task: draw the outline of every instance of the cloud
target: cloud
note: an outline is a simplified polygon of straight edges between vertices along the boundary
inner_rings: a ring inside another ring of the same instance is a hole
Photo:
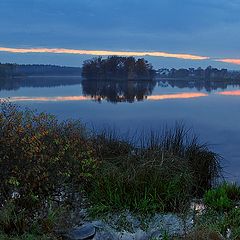
[[[180,59],[197,60],[204,60],[209,59],[209,57],[196,55],[188,54],[176,53],[172,53],[153,51],[120,51],[98,50],[80,50],[76,49],[54,48],[14,48],[0,47],[0,51],[4,52],[15,53],[48,53],[67,54],[88,55],[94,55],[107,56],[111,55],[126,56],[148,56],[159,57],[176,58]]]
[[[235,64],[240,65],[240,59],[235,59],[228,58],[224,59],[216,59],[215,61],[227,63]]]

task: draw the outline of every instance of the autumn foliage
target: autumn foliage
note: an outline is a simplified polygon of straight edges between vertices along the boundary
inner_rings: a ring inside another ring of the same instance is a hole
[[[24,231],[29,228],[36,219],[44,216],[44,211],[50,203],[63,201],[67,199],[67,193],[72,193],[76,191],[81,191],[87,184],[92,175],[95,165],[93,158],[94,153],[90,143],[87,139],[85,131],[83,127],[79,121],[74,121],[58,122],[55,117],[44,113],[36,113],[29,110],[21,111],[14,105],[7,102],[2,102],[0,110],[0,207],[1,213],[6,212],[10,215],[17,216],[4,223],[0,215],[0,226],[4,232],[14,231],[19,232]]]

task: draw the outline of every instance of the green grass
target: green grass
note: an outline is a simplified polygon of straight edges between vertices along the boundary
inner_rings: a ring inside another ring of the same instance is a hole
[[[207,207],[217,211],[226,211],[230,210],[234,205],[235,207],[236,201],[240,201],[240,187],[235,184],[236,183],[231,184],[227,183],[223,183],[216,188],[208,190],[204,195],[204,201]]]

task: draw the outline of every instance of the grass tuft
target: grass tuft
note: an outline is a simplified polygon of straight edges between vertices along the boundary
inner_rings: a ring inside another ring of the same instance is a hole
[[[90,198],[95,204],[101,204],[106,206],[110,206],[112,210],[128,209],[145,213],[149,213],[157,211],[172,211],[177,212],[182,211],[189,202],[192,197],[200,196],[214,185],[220,175],[221,168],[219,162],[219,156],[208,149],[207,145],[202,145],[198,143],[197,138],[182,126],[178,125],[173,129],[165,129],[162,135],[151,133],[149,138],[138,140],[142,143],[140,147],[135,145],[129,141],[116,138],[112,134],[108,135],[105,134],[96,136],[94,140],[98,148],[97,152],[101,158],[101,165],[99,171],[95,173]]]

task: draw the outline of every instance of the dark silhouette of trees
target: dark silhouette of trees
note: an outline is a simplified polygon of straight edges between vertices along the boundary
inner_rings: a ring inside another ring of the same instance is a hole
[[[0,79],[7,79],[11,78],[15,76],[74,76],[81,76],[82,70],[80,67],[69,67],[52,65],[32,64],[23,65],[15,64],[1,64],[0,62]]]
[[[236,80],[240,80],[240,72],[238,71],[232,72],[234,71],[229,71],[226,69],[219,69],[208,66],[205,70],[200,67],[196,69],[192,68],[187,69],[183,68],[177,69],[172,68],[171,70],[164,68],[160,69],[156,72],[156,76],[162,78],[181,78],[187,80]]]
[[[14,64],[1,64],[0,62],[0,79],[10,78],[14,76],[14,72],[16,65]]]
[[[152,80],[155,75],[155,71],[149,62],[142,58],[137,60],[133,57],[125,57],[111,56],[106,59],[102,59],[102,57],[93,58],[93,59],[85,61],[83,65],[82,72],[82,76],[87,79],[98,80],[123,80],[121,79],[128,80]]]
[[[79,67],[72,67],[60,66],[52,65],[34,64],[29,64],[25,65],[16,65],[15,70],[15,75],[22,76],[20,75],[24,76],[28,75],[33,76],[70,76],[72,75],[81,76],[81,68]]]

